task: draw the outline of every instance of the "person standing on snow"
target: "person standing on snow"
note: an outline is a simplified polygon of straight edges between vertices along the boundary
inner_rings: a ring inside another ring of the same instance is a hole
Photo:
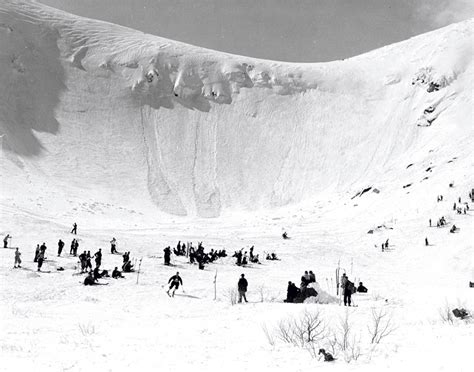
[[[64,246],[65,245],[63,241],[60,239],[58,242],[58,258],[61,254]]]
[[[170,292],[173,288],[173,290],[171,294],[171,297],[174,297],[175,292],[179,287],[179,285],[183,285],[183,283],[182,279],[179,275],[179,272],[175,272],[177,273],[169,279],[168,284],[171,284],[167,292],[168,295],[170,295],[169,291]]]
[[[77,233],[77,223],[75,223],[74,222],[73,227],[71,231],[71,233],[76,235]]]
[[[170,264],[171,251],[170,247],[166,247],[163,251],[164,251],[164,264],[169,266]]]
[[[341,278],[341,283],[340,285],[343,290],[344,302],[344,306],[351,306],[351,296],[353,292],[354,288],[354,283],[350,282],[346,274],[344,273]]]
[[[4,248],[7,248],[8,246],[8,239],[11,239],[11,237],[8,233],[4,238],[4,240],[3,238]]]
[[[41,271],[41,267],[42,267],[45,256],[45,251],[40,249],[40,251],[38,255],[37,260],[38,265],[37,267],[37,271]]]
[[[238,288],[239,298],[238,302],[241,303],[243,298],[245,302],[248,302],[246,298],[246,294],[248,286],[248,282],[245,278],[245,274],[241,274],[241,277],[238,282]]]
[[[16,248],[15,253],[14,269],[15,268],[21,268],[21,257],[20,259],[21,253],[19,252],[19,248]]]
[[[86,258],[86,268],[92,270],[91,255],[90,251],[87,251]]]
[[[111,246],[111,254],[113,254],[117,253],[117,252],[116,248],[117,242],[115,238],[114,236],[110,242]]]
[[[34,262],[38,262],[38,257],[40,253],[40,246],[38,243],[35,251]]]
[[[100,248],[99,247],[99,251],[94,254],[95,258],[96,268],[99,268],[101,265],[102,253]]]
[[[79,248],[79,244],[77,239],[74,239],[74,248],[73,255],[76,256],[77,256],[78,248]]]
[[[79,258],[81,266],[81,273],[85,272],[87,268],[87,254],[85,250],[83,253],[79,255]]]

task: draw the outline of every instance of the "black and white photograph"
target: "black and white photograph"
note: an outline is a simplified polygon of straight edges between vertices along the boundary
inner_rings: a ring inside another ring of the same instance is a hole
[[[0,0],[0,239],[0,371],[11,372],[222,372],[423,372],[467,372],[473,370],[474,318],[474,93],[474,2],[470,0]]]

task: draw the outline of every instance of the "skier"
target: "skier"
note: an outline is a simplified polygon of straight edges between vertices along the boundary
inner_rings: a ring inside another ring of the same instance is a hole
[[[37,271],[41,271],[41,268],[43,264],[44,258],[44,253],[45,251],[40,249],[37,259],[38,266],[37,267]]]
[[[425,237],[425,246],[428,246],[429,244],[427,237]]]
[[[115,238],[114,236],[110,242],[111,246],[111,254],[113,254],[118,253],[116,249],[117,242]]]
[[[171,294],[171,297],[175,297],[174,296],[175,291],[179,288],[179,285],[183,285],[183,283],[182,279],[179,275],[179,272],[175,272],[177,273],[171,277],[168,282],[169,285],[170,283],[170,286],[167,292],[167,293],[170,297],[170,290],[174,289],[173,290]]]
[[[454,203],[453,206],[453,210],[456,210],[456,203]]]
[[[101,265],[102,253],[100,248],[95,254],[95,258],[96,268],[99,268]]]
[[[21,268],[21,257],[20,259],[21,253],[19,252],[19,248],[16,248],[15,253],[14,269],[15,268]]]
[[[4,248],[7,248],[8,246],[8,239],[11,239],[11,237],[8,233],[4,238],[4,240],[3,238]]]
[[[316,278],[314,273],[311,271],[309,271],[309,283],[314,283],[316,282]]]
[[[171,250],[170,247],[166,247],[163,251],[164,251],[164,264],[166,265],[170,265]]]
[[[38,243],[35,251],[34,262],[38,262],[38,258],[40,251],[40,247]]]
[[[74,222],[73,227],[71,231],[71,233],[76,235],[77,233],[77,223],[75,223]]]
[[[70,246],[70,255],[74,255],[75,245],[75,239],[73,239]]]
[[[58,258],[61,254],[64,246],[65,245],[63,241],[60,239],[58,242]]]
[[[286,239],[290,239],[289,238],[286,231],[282,234],[282,238],[286,240]]]
[[[241,277],[238,282],[238,288],[239,298],[238,302],[241,303],[243,298],[245,302],[248,302],[246,298],[246,294],[248,286],[248,282],[245,278],[245,274],[241,274]]]
[[[429,220],[429,224],[430,228],[432,226],[432,222],[430,218]]]

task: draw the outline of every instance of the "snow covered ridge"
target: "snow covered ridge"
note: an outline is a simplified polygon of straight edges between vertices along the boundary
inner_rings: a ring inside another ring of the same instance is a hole
[[[95,190],[104,203],[146,207],[150,204],[167,213],[216,217],[226,210],[270,208],[307,201],[323,193],[349,192],[353,195],[363,187],[397,180],[396,172],[386,171],[406,166],[414,156],[422,163],[429,160],[428,152],[418,152],[432,146],[445,149],[449,159],[459,154],[448,151],[455,126],[470,131],[472,72],[472,19],[344,61],[309,64],[273,62],[217,52],[173,41],[112,24],[78,17],[34,2],[8,0],[0,2],[0,127],[6,160],[4,166],[13,190],[18,183],[26,185],[25,193],[38,194],[37,188],[28,185],[47,185],[53,201],[57,191],[82,198],[84,190]]]

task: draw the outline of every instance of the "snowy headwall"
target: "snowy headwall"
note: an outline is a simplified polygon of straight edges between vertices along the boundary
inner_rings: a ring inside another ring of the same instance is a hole
[[[161,210],[171,214],[216,217],[224,210],[269,208],[310,200],[323,193],[347,190],[383,177],[385,170],[410,157],[410,151],[427,144],[431,137],[420,131],[431,118],[436,118],[428,125],[446,129],[455,118],[457,125],[468,127],[469,84],[472,79],[472,20],[347,60],[321,64],[293,64],[259,60],[212,51],[161,38],[111,24],[77,17],[36,3],[6,0],[0,4],[0,124],[6,161],[5,172],[44,181],[50,187],[66,188],[73,194],[82,190],[105,189],[113,202],[121,199],[151,201]]]

